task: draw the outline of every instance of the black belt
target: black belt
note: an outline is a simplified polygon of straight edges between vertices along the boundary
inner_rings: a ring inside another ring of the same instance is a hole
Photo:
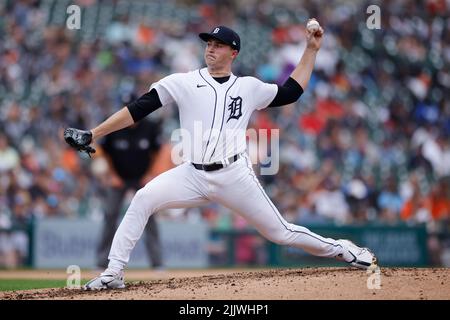
[[[209,171],[213,171],[221,169],[225,167],[226,166],[222,163],[218,162],[210,164],[200,164],[192,163],[192,164],[196,169],[200,170]],[[238,154],[227,159],[228,161],[228,165],[234,162],[239,159],[240,155]]]

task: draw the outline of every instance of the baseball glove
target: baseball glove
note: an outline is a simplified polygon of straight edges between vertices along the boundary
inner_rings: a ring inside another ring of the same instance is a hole
[[[89,145],[92,141],[92,134],[90,131],[86,131],[73,128],[66,128],[64,131],[64,138],[67,143],[72,147],[81,152],[86,152],[91,158],[91,153],[95,153],[97,151]]]

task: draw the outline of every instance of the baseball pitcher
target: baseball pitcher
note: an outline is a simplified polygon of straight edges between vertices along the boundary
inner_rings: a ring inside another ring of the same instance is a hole
[[[199,37],[207,43],[204,52],[205,68],[185,73],[172,74],[152,84],[149,91],[114,114],[98,126],[88,131],[69,128],[65,131],[65,140],[76,149],[90,153],[95,151],[90,145],[92,141],[113,132],[129,126],[142,119],[155,110],[173,102],[178,106],[181,129],[193,140],[183,144],[183,155],[185,162],[153,179],[136,193],[122,221],[115,234],[109,256],[109,264],[105,271],[85,285],[86,290],[117,288],[124,288],[124,269],[129,261],[130,255],[136,243],[141,236],[150,216],[161,210],[172,208],[183,208],[199,206],[211,201],[219,203],[242,216],[266,238],[278,244],[300,248],[313,255],[334,258],[348,263],[352,266],[366,269],[378,263],[375,256],[368,248],[362,248],[347,240],[336,240],[318,235],[304,227],[288,223],[283,217],[266,194],[258,180],[246,151],[246,128],[253,111],[286,105],[297,101],[307,87],[314,66],[316,55],[321,46],[324,32],[322,28],[307,31],[307,46],[298,64],[286,82],[281,86],[265,83],[253,77],[238,77],[231,72],[231,67],[241,48],[240,37],[236,32],[224,26],[218,26],[209,33],[200,33]]]

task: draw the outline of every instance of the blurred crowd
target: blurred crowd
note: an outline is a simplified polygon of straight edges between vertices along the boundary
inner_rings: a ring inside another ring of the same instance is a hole
[[[202,58],[203,45],[196,35],[220,23],[235,28],[242,36],[242,49],[233,72],[237,75],[253,75],[264,81],[282,84],[298,62],[305,46],[304,24],[309,17],[316,17],[327,32],[309,86],[298,102],[290,106],[254,113],[250,126],[256,129],[280,129],[280,169],[277,174],[260,177],[267,192],[287,220],[304,225],[318,224],[385,223],[425,223],[431,228],[448,228],[450,209],[450,10],[448,2],[438,0],[416,1],[398,0],[381,3],[381,29],[369,30],[366,25],[368,3],[360,1],[330,3],[326,1],[222,1],[218,0],[137,2],[89,0],[75,1],[83,10],[80,31],[65,28],[67,1],[41,0],[7,1],[0,1],[0,229],[26,228],[31,219],[52,216],[100,218],[103,208],[105,168],[98,156],[92,160],[67,147],[61,138],[64,127],[91,128],[122,107],[125,95],[146,93],[151,83],[171,73],[192,70],[204,65]],[[206,219],[214,228],[244,228],[247,224],[215,204],[204,208],[169,215]],[[171,131],[179,126],[176,108],[161,108],[151,116],[164,124],[164,139],[169,146]],[[19,236],[0,243],[16,248],[20,257],[25,256],[26,240]]]

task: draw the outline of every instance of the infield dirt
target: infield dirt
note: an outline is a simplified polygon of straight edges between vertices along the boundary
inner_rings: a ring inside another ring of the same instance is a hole
[[[233,270],[202,270],[157,272],[151,271],[135,271],[131,270],[126,273],[127,289],[90,292],[72,289],[48,289],[0,292],[0,299],[8,300],[13,299],[115,299],[182,300],[241,300],[312,300],[345,299],[359,300],[386,299],[411,299],[415,300],[430,299],[450,299],[450,268],[381,268],[378,274],[355,269],[343,268],[303,268],[295,269]],[[30,278],[37,277],[41,279],[49,278],[64,277],[64,273],[57,273],[50,271],[19,271],[0,273],[0,278],[24,278],[26,274]],[[370,287],[379,287],[379,289],[368,289],[368,282]],[[96,275],[90,271],[90,275]]]

